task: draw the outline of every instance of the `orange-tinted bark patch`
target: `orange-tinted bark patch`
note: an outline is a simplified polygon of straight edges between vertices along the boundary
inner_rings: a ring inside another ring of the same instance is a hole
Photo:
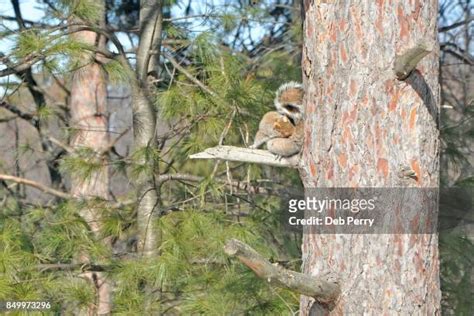
[[[347,158],[346,154],[342,153],[340,154],[339,154],[337,159],[338,159],[339,166],[342,168],[345,168],[347,164]]]
[[[408,37],[409,33],[409,24],[405,14],[401,6],[398,6],[397,11],[398,19],[400,28],[400,32],[399,37],[402,39]]]
[[[375,26],[377,31],[378,31],[382,36],[384,32],[383,29],[383,23],[384,4],[384,0],[377,0],[376,3],[379,8],[378,15],[378,16],[375,22]]]
[[[342,42],[340,45],[340,50],[341,58],[344,63],[346,63],[348,59],[347,53],[345,47],[345,46]]]
[[[389,111],[395,111],[397,106],[399,97],[399,93],[396,92],[392,94],[389,104]]]
[[[315,177],[317,173],[317,170],[314,164],[312,163],[310,163],[310,172],[312,177]]]
[[[341,19],[339,23],[339,29],[341,32],[345,31],[347,24],[345,20],[346,19]]]
[[[345,143],[351,143],[353,139],[352,136],[352,135],[348,126],[345,126],[344,129],[342,136]]]
[[[350,96],[355,96],[357,91],[357,82],[355,80],[351,80],[350,85]]]
[[[393,137],[393,143],[396,144],[400,144],[400,136],[396,135],[394,136]]]
[[[334,174],[333,166],[331,165],[328,169],[327,173],[326,174],[326,179],[330,180],[331,179],[333,178]]]
[[[332,25],[330,27],[330,40],[334,43],[336,42],[337,38],[337,32],[336,28]]]
[[[421,183],[421,170],[419,164],[417,160],[412,160],[411,163],[411,169],[415,172],[416,176],[416,181],[419,183]]]
[[[385,178],[387,178],[389,170],[388,162],[386,159],[380,158],[379,157],[377,164],[377,169],[379,173],[382,173]]]
[[[412,129],[414,128],[416,121],[417,114],[416,113],[416,107],[415,107],[411,109],[410,113],[409,124],[409,128]]]

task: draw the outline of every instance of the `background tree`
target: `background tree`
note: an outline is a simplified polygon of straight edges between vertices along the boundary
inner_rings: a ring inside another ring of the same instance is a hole
[[[472,228],[472,202],[471,198],[473,182],[472,153],[473,104],[473,46],[472,42],[474,5],[471,1],[440,1],[439,14],[440,68],[441,102],[441,185],[445,193],[441,198],[440,220],[448,227],[440,231],[440,252],[442,296],[443,313],[451,315],[468,315],[474,307],[473,302],[461,293],[473,294],[472,276],[474,272],[473,257],[474,250]]]
[[[212,143],[249,142],[261,114],[271,108],[272,92],[280,82],[298,78],[298,46],[291,43],[300,34],[291,30],[293,11],[287,4],[273,11],[263,6],[254,8],[234,2],[230,6],[210,5],[206,11],[190,6],[173,18],[171,14],[178,2],[168,2],[163,8],[162,58],[156,58],[157,51],[149,49],[137,24],[138,9],[137,2],[107,2],[106,24],[98,23],[99,5],[88,1],[65,2],[47,1],[41,6],[43,17],[26,21],[25,31],[9,29],[16,17],[4,17],[4,36],[15,45],[3,55],[11,61],[2,72],[3,77],[13,74],[18,70],[30,69],[42,90],[49,92],[44,111],[40,113],[30,107],[28,91],[17,81],[4,81],[5,96],[1,105],[16,119],[34,123],[37,119],[48,120],[51,128],[45,133],[60,156],[51,157],[57,171],[62,177],[62,189],[53,189],[42,175],[42,160],[27,174],[21,173],[36,155],[49,155],[55,153],[35,148],[35,134],[30,130],[18,131],[25,138],[18,141],[17,153],[26,164],[20,163],[18,175],[9,176],[10,167],[5,165],[2,219],[2,242],[5,283],[2,297],[50,299],[58,311],[77,313],[102,309],[95,285],[88,286],[87,275],[105,275],[114,286],[112,304],[104,303],[115,312],[135,312],[146,309],[151,312],[243,313],[247,312],[280,313],[296,309],[297,297],[290,292],[255,283],[253,274],[234,262],[229,262],[221,248],[227,238],[238,237],[262,249],[276,261],[293,266],[298,265],[298,235],[282,232],[277,215],[269,210],[277,205],[284,188],[298,182],[295,172],[278,173],[268,168],[263,169],[239,164],[188,162],[186,155]],[[78,126],[79,111],[86,111],[94,130],[100,118],[102,135],[110,134],[108,143],[92,136],[91,126]],[[141,208],[143,194],[142,180],[161,198],[152,204],[151,212]],[[161,243],[153,243],[143,257],[143,228],[151,224],[157,225],[147,232],[161,235]],[[101,71],[108,73],[108,110],[105,114],[104,90],[90,89],[95,85],[101,88]],[[156,60],[148,69],[139,69],[139,61]],[[106,40],[107,46],[98,45],[103,41],[87,41],[85,35]],[[21,196],[11,187],[28,188],[28,194]],[[256,37],[248,31],[257,26],[263,33]],[[83,217],[85,211],[93,211],[95,220]],[[134,122],[129,108],[130,100],[135,107]],[[133,123],[135,140],[127,131]],[[159,114],[157,127],[153,122],[155,113]],[[215,28],[223,30],[214,34],[207,31]],[[108,167],[110,176],[100,177]],[[136,51],[148,56],[135,58]],[[41,194],[31,188],[38,189],[54,198]],[[140,221],[140,213],[150,217]],[[149,23],[156,24],[156,17],[151,17]],[[198,34],[189,31],[200,26]],[[77,253],[88,255],[78,260]],[[89,113],[98,104],[99,111]],[[288,41],[276,40],[283,35]],[[151,220],[150,214],[161,215]]]

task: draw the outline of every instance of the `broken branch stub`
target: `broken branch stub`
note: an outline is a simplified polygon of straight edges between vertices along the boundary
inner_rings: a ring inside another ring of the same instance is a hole
[[[300,294],[312,297],[320,303],[325,304],[331,309],[341,292],[337,277],[330,273],[319,276],[312,276],[286,269],[280,266],[273,264],[248,245],[236,239],[230,239],[223,248],[226,254],[237,257],[241,262],[254,271],[256,275],[275,286],[288,288]]]
[[[420,60],[430,53],[433,49],[432,45],[425,43],[420,43],[414,47],[409,49],[402,54],[395,57],[394,70],[396,76],[398,80],[405,80],[416,67]]]

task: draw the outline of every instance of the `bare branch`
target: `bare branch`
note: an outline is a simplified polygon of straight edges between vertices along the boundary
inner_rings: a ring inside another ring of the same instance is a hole
[[[451,55],[456,58],[465,63],[469,65],[474,65],[474,60],[471,58],[466,54],[463,55],[456,52],[456,51],[449,49],[443,49],[444,52]]]
[[[299,155],[280,159],[275,155],[265,150],[252,149],[230,146],[217,146],[215,147],[209,148],[202,152],[194,154],[189,156],[190,159],[218,159],[251,163],[262,164],[279,167],[283,167],[298,168],[299,164]]]
[[[395,73],[397,77],[397,79],[402,80],[406,79],[410,74],[414,70],[421,59],[427,55],[432,51],[432,46],[427,43],[420,43],[414,47],[409,49],[401,55],[397,55],[395,59],[394,68]]]
[[[68,145],[55,138],[52,136],[47,135],[46,137],[50,142],[63,149],[70,154],[74,153],[75,151],[75,149]]]
[[[0,77],[2,77],[14,74],[20,73],[28,69],[33,65],[43,59],[42,55],[33,54],[29,56],[28,56],[21,62],[14,65],[9,66],[8,65],[6,69],[0,70]],[[0,61],[5,62],[5,57],[0,55]]]
[[[98,154],[98,156],[102,156],[106,154],[114,148],[114,147],[121,138],[126,134],[127,134],[130,129],[131,128],[126,128],[125,130],[120,133],[117,137],[101,150]]]
[[[191,81],[197,85],[204,91],[208,93],[212,96],[216,96],[216,93],[209,88],[203,83],[190,73],[183,67],[169,54],[165,52],[163,52],[164,57],[170,61],[172,65],[182,73]]]
[[[323,276],[312,276],[289,270],[277,265],[273,264],[248,245],[236,239],[231,239],[225,245],[224,250],[227,255],[237,257],[241,262],[254,271],[256,275],[275,286],[288,288],[300,294],[312,297],[321,303],[332,306],[339,296],[341,292],[337,278],[329,273]]]
[[[0,180],[9,181],[11,181],[19,184],[23,184],[28,186],[33,187],[45,193],[64,199],[68,199],[73,197],[73,196],[67,193],[53,189],[40,183],[27,179],[8,175],[2,174],[0,174]]]
[[[31,123],[33,126],[38,127],[39,123],[38,119],[31,114],[23,112],[15,106],[8,103],[4,101],[0,101],[0,107],[7,109],[7,110],[21,118]]]
[[[474,16],[472,16],[462,21],[454,23],[448,26],[446,26],[439,28],[438,32],[446,32],[450,30],[466,24],[468,24],[473,21],[474,21]]]

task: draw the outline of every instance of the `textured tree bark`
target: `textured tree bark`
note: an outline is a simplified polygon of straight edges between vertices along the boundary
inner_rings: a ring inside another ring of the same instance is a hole
[[[157,147],[156,140],[156,131],[157,113],[152,101],[148,78],[156,79],[159,74],[159,60],[161,48],[163,13],[163,0],[140,0],[140,39],[137,51],[136,70],[136,80],[132,87],[133,117],[134,144],[135,150],[139,151],[148,148],[153,149]],[[158,185],[153,174],[157,166],[152,166],[150,173],[141,173],[135,181],[137,192],[137,217],[138,239],[137,246],[139,253],[146,257],[152,257],[157,255],[160,242],[160,231],[156,224],[159,214],[160,199]],[[162,290],[157,291],[149,282],[144,289],[146,296],[144,310],[145,314],[161,313],[152,309],[152,302],[158,300]],[[138,164],[154,164],[156,160],[140,155]]]
[[[79,150],[86,148],[93,150],[97,156],[91,159],[99,159],[102,166],[94,171],[85,179],[75,174],[71,174],[71,193],[74,197],[81,198],[97,197],[109,200],[109,173],[106,161],[108,155],[99,155],[110,144],[108,128],[107,105],[107,94],[106,79],[104,71],[94,58],[101,58],[90,54],[84,54],[80,61],[81,67],[73,74],[70,99],[71,126],[73,130],[71,145],[74,149]],[[82,274],[96,287],[96,303],[90,307],[88,313],[92,315],[108,315],[111,311],[111,284],[103,272],[86,272]],[[94,235],[99,239],[101,227],[101,217],[100,210],[93,208],[85,208],[80,211],[82,217],[88,224]],[[75,39],[90,45],[98,45],[102,48],[105,47],[105,39],[93,31],[81,31],[72,35]],[[81,262],[89,262],[88,254],[79,254]],[[105,244],[110,245],[110,240],[104,240]]]
[[[306,96],[306,125],[301,174],[305,188],[326,187],[438,187],[439,151],[437,120],[439,106],[437,28],[437,1],[402,0],[390,1],[349,0],[341,1],[306,0],[304,4],[305,13],[303,58],[302,65]],[[323,271],[332,271],[340,277],[342,294],[333,310],[329,310],[308,297],[302,296],[300,310],[302,315],[330,314],[335,315],[394,315],[434,315],[440,313],[440,294],[437,234],[374,234],[370,235],[332,234],[323,235],[314,233],[305,233],[303,239],[303,269],[306,274],[316,275]],[[422,42],[433,44],[434,49],[418,63],[416,68],[404,81],[398,80],[394,70],[396,55],[402,55]],[[409,168],[415,176],[400,177],[400,172]]]
[[[152,72],[157,76],[157,67],[161,43],[162,23],[162,8],[163,4],[161,0],[142,0],[140,4],[140,39],[139,46],[137,50],[137,60],[136,71],[137,81],[132,88],[134,144],[136,150],[152,147],[156,147],[156,111],[150,97],[150,93],[147,81],[148,73]],[[142,174],[134,181],[137,188],[138,200],[137,212],[138,238],[138,248],[140,252],[147,256],[155,254],[159,243],[159,234],[157,229],[154,224],[158,216],[159,198],[153,174]],[[152,163],[144,157],[141,157],[140,164]]]

